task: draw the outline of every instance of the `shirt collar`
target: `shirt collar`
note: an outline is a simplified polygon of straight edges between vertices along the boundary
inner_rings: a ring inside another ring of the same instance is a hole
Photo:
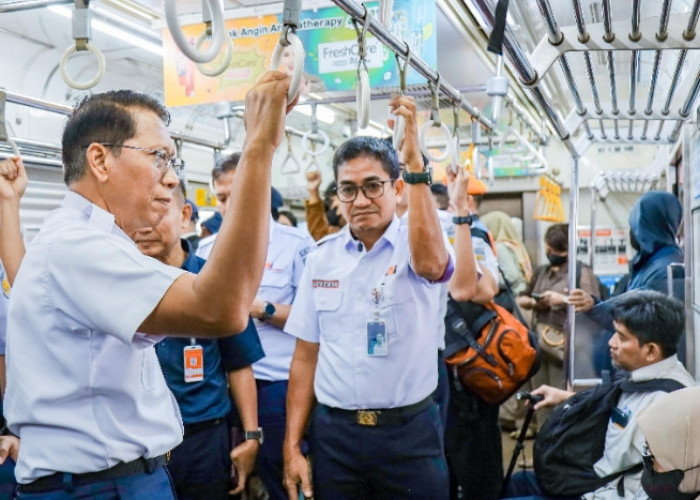
[[[377,247],[377,245],[381,245],[383,241],[389,244],[393,247],[395,246],[398,238],[400,223],[400,219],[394,214],[391,222],[382,235],[372,248]],[[344,237],[344,248],[350,253],[356,253],[364,251],[364,247],[359,240],[354,238],[350,230],[349,224],[348,224],[340,231],[345,231]]]
[[[186,257],[181,267],[183,269],[189,271],[196,267],[197,262],[197,258],[194,251],[192,250],[192,246],[190,242],[184,238],[180,240],[182,248],[186,253]]]
[[[660,375],[671,371],[678,363],[677,355],[674,355],[653,364],[639,368],[631,372],[630,378],[634,381],[650,380],[656,378]]]
[[[133,240],[116,224],[114,215],[100,207],[81,195],[73,191],[69,191],[64,198],[61,205],[63,207],[79,211],[87,217],[89,224],[106,233],[112,233],[131,241],[133,244]]]

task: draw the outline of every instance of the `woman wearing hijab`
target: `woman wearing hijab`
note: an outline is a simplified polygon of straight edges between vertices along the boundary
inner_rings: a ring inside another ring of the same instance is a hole
[[[700,498],[700,418],[700,387],[691,387],[670,393],[656,400],[641,412],[637,418],[637,426],[645,436],[648,448],[642,451],[644,466],[641,480],[643,488],[651,500],[688,500]]]
[[[511,286],[516,296],[525,290],[532,276],[532,267],[531,262],[520,236],[514,226],[509,215],[501,211],[493,211],[480,218],[487,227],[494,238],[500,268]]]

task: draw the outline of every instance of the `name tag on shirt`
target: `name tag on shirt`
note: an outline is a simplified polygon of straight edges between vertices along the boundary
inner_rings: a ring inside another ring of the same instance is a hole
[[[386,334],[386,323],[382,320],[367,320],[367,355],[373,357],[384,356],[388,356],[388,338]]]
[[[187,383],[202,381],[204,377],[203,360],[203,351],[202,346],[196,345],[188,346],[183,349],[184,359],[184,381]]]

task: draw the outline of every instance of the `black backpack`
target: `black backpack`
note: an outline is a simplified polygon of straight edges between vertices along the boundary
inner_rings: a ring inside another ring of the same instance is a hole
[[[540,485],[548,496],[578,496],[594,491],[626,473],[641,470],[641,456],[640,463],[632,467],[605,477],[598,477],[593,468],[594,463],[603,456],[608,423],[622,393],[663,391],[670,392],[684,388],[683,384],[671,379],[654,379],[648,381],[634,382],[627,380],[601,384],[594,388],[577,393],[556,408],[547,419],[536,437],[533,450],[535,474]]]

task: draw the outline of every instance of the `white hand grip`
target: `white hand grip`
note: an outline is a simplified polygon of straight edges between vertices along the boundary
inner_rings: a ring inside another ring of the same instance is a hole
[[[293,101],[297,96],[301,87],[302,78],[304,69],[304,61],[305,53],[302,42],[297,35],[290,31],[287,31],[287,39],[290,43],[293,51],[294,63],[294,67],[288,94],[288,102]],[[279,40],[274,49],[270,65],[270,69],[274,71],[279,71],[282,54],[285,48]]]
[[[369,122],[370,88],[369,77],[367,71],[363,68],[358,69],[358,85],[356,91],[358,125],[358,127],[362,129],[367,127]]]
[[[197,63],[196,66],[199,71],[206,76],[215,77],[223,73],[228,67],[231,61],[234,49],[233,45],[233,41],[228,31],[225,31],[224,37],[225,41],[225,56],[220,65],[209,68],[201,63]],[[199,49],[201,45],[206,38],[206,31],[203,31],[198,38],[196,44],[196,48]]]
[[[318,156],[324,153],[329,146],[330,142],[328,135],[324,131],[320,130],[314,133],[313,131],[309,130],[303,135],[302,140],[302,146],[305,153],[310,155],[314,157]],[[311,149],[311,137],[322,137],[323,142],[320,148],[315,151]]]
[[[223,17],[223,11],[217,0],[205,0],[207,3],[212,16],[212,40],[211,44],[206,51],[200,52],[191,45],[183,33],[178,20],[176,8],[176,0],[165,0],[165,15],[168,28],[174,41],[182,53],[196,63],[205,63],[214,60],[220,51],[224,41],[224,35],[225,27]]]
[[[405,127],[405,119],[399,115],[395,115],[392,140],[392,144],[395,150],[399,150],[404,137]]]
[[[386,27],[387,29],[391,29],[393,12],[393,0],[380,0],[379,13],[380,23]]]
[[[459,136],[453,136],[452,139],[451,162],[451,167],[454,173],[456,174],[460,165],[460,140]]]
[[[77,51],[75,44],[68,47],[63,54],[60,63],[60,74],[66,84],[75,89],[82,90],[89,89],[95,86],[100,81],[104,74],[105,70],[105,58],[101,51],[95,46],[89,43],[85,45],[87,50],[94,54],[98,64],[98,72],[91,80],[84,82],[75,82],[68,74],[65,66],[71,55]]]
[[[435,122],[431,120],[424,123],[420,131],[419,140],[420,148],[424,155],[432,162],[439,163],[447,159],[450,155],[452,151],[452,135],[448,127],[442,122],[439,127],[446,139],[446,145],[444,153],[440,155],[433,155],[428,149],[426,142],[426,135],[429,128],[435,126]]]

